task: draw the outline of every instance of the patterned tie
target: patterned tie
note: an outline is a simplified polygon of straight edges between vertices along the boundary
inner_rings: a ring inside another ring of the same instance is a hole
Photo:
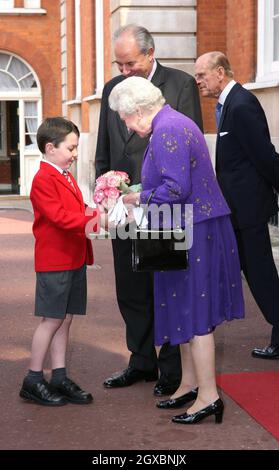
[[[63,170],[63,175],[69,183],[70,183],[74,190],[75,190],[75,188],[73,182],[70,177],[68,170]]]
[[[217,129],[219,128],[220,119],[222,111],[222,104],[218,102],[216,105],[215,112],[216,121]]]

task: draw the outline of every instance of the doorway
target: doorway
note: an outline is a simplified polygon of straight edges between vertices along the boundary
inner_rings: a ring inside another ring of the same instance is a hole
[[[19,139],[19,101],[0,101],[0,194],[20,194],[20,162]]]

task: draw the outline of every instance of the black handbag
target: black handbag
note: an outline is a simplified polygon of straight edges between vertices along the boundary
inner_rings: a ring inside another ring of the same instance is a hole
[[[149,202],[153,194],[153,192],[149,197],[139,225],[135,229],[132,240],[132,268],[134,272],[155,271],[184,270],[188,268],[188,252],[186,248],[186,241],[185,232],[182,228],[160,229],[142,228],[141,225]]]

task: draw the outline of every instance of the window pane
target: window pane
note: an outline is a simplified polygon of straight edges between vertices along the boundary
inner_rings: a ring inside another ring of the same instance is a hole
[[[24,7],[27,8],[40,8],[40,2],[41,4],[40,0],[24,0]]]
[[[14,0],[0,0],[0,8],[13,8],[14,6]]]
[[[38,112],[37,111],[37,102],[35,101],[26,101],[25,104],[25,117],[37,117]]]
[[[9,67],[9,72],[13,75],[14,75],[16,79],[20,79],[22,77],[26,75],[30,72],[30,70],[25,64],[14,57],[13,58]]]
[[[30,149],[37,149],[36,136],[38,125],[38,119],[37,102],[25,102],[24,110],[25,120],[25,148]]]
[[[34,77],[32,74],[22,80],[20,80],[20,86],[23,87],[21,88],[27,90],[25,89],[37,88],[37,85]]]
[[[0,69],[4,69],[5,70],[9,60],[10,56],[6,54],[0,54]]]
[[[19,88],[17,82],[11,77],[5,73],[0,71],[0,91],[15,91],[13,90],[19,91]]]
[[[275,15],[279,14],[279,0],[274,0],[274,15]]]

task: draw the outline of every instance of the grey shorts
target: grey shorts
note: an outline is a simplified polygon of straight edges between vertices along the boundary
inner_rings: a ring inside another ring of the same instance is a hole
[[[64,319],[67,314],[71,314],[86,315],[87,290],[86,269],[86,265],[81,266],[83,267],[73,270],[42,272],[37,272],[36,275],[35,312],[35,316],[48,317],[58,319]]]

